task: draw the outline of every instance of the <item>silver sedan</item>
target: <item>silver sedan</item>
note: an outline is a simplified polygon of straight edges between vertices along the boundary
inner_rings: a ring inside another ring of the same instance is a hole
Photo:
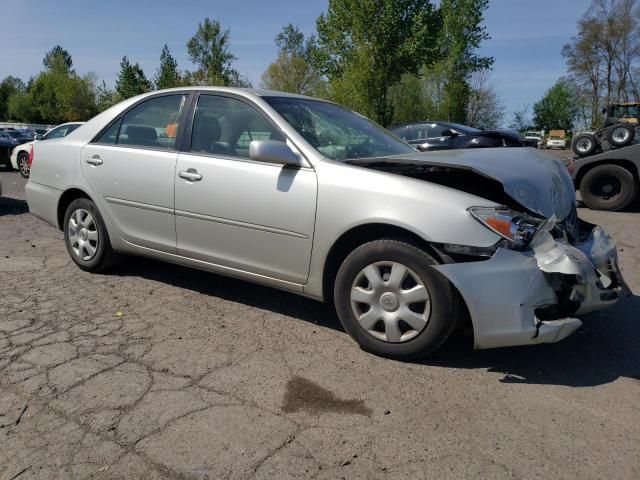
[[[365,349],[376,354],[399,359],[422,357],[439,347],[456,327],[471,324],[476,348],[558,342],[580,327],[579,315],[610,305],[628,291],[618,269],[616,247],[604,231],[577,219],[574,188],[564,166],[529,149],[486,149],[422,154],[371,121],[334,103],[277,92],[224,88],[185,88],[155,92],[129,99],[100,114],[63,139],[34,143],[26,194],[32,213],[63,231],[68,254],[81,269],[98,273],[113,267],[120,253],[143,255],[253,281],[322,300],[334,306],[346,331]]]

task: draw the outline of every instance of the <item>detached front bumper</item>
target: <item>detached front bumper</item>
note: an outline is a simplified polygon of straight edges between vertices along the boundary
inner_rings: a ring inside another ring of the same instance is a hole
[[[499,248],[491,259],[484,261],[440,265],[436,268],[454,284],[466,302],[473,324],[476,349],[532,344],[557,342],[565,338],[581,326],[581,321],[574,317],[607,307],[617,302],[619,298],[630,293],[619,271],[616,247],[610,236],[599,227],[595,227],[585,241],[575,246],[561,240],[555,240],[548,232],[542,232],[534,241],[530,250],[522,252]]]

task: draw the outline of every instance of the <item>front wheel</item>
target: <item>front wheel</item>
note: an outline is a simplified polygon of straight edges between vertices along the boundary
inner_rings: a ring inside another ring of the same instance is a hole
[[[94,202],[85,198],[80,198],[71,202],[66,211],[63,223],[65,244],[68,252],[72,259],[81,269],[91,272],[100,272],[108,269],[115,263],[116,255],[112,248],[105,224]]]
[[[430,255],[413,245],[397,240],[386,239],[369,242],[357,248],[345,259],[338,272],[334,287],[334,300],[337,313],[344,328],[364,350],[380,356],[402,360],[408,360],[424,357],[438,348],[449,336],[458,321],[459,301],[453,286],[431,266],[437,263]]]
[[[17,157],[18,169],[21,175],[25,178],[29,178],[30,173],[29,158],[29,154],[26,152],[20,152]]]
[[[580,191],[583,202],[590,208],[596,210],[603,210],[614,211],[623,209],[633,202],[638,192],[637,184],[632,172],[620,166],[611,164],[603,164],[595,167],[587,172],[582,179],[580,183]]]

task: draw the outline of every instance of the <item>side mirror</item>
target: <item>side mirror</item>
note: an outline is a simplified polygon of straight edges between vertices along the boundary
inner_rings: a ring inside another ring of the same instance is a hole
[[[43,140],[44,136],[41,134],[38,134],[34,135],[34,140]]]
[[[304,165],[302,160],[285,142],[270,140],[254,140],[250,142],[249,154],[250,158],[257,161],[272,163],[277,163],[285,165],[299,167]]]
[[[458,133],[450,129],[446,129],[442,131],[441,135],[444,137],[454,137],[458,136]]]

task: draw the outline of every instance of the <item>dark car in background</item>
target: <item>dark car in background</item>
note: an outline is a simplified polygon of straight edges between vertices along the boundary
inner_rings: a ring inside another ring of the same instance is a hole
[[[523,147],[524,143],[522,136],[516,132],[505,130],[489,130],[485,131],[459,124],[448,122],[439,122],[426,121],[417,123],[396,125],[388,128],[394,133],[411,145],[422,151],[430,151],[454,149],[501,147]]]
[[[10,157],[13,149],[17,146],[30,141],[31,139],[18,130],[12,129],[2,129],[0,132],[0,164],[4,164],[7,168],[11,169]]]

